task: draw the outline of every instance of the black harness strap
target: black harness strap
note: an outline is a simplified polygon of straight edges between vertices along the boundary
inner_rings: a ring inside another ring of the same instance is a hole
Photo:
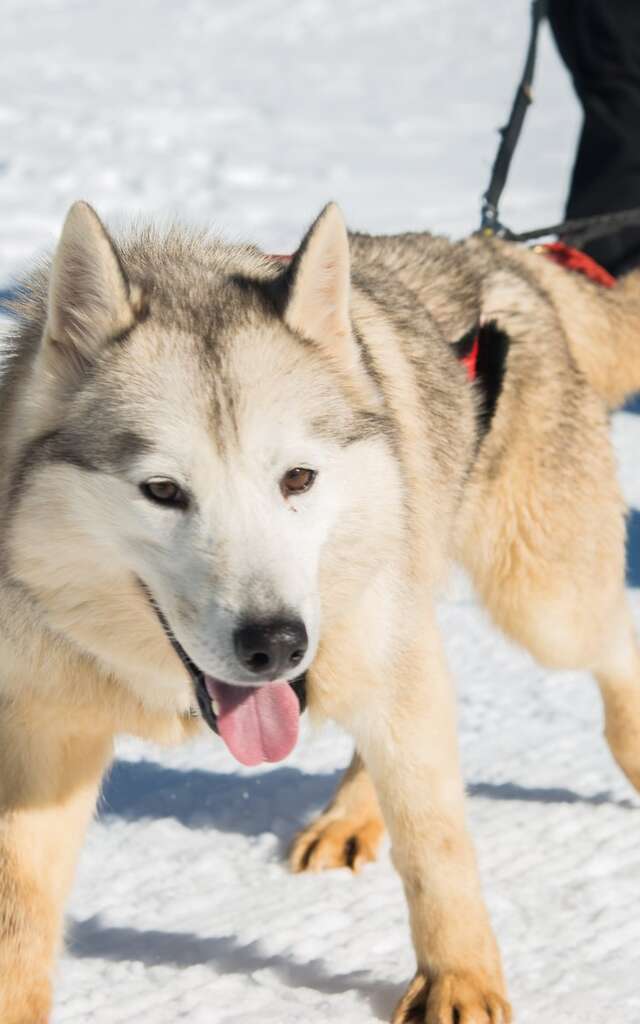
[[[508,334],[502,330],[494,320],[481,325],[479,329],[479,344],[477,364],[477,380],[482,398],[479,414],[480,439],[489,431],[499,400],[503,385],[510,342]]]
[[[475,385],[479,397],[478,408],[478,444],[480,444],[490,427],[497,406],[503,383],[509,346],[509,336],[493,321],[485,323],[477,323],[451,346],[457,359],[466,366],[469,378]]]

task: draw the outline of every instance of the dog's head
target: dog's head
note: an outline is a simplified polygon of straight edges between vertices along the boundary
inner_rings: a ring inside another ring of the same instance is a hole
[[[295,726],[288,685],[309,667],[319,644],[324,614],[340,613],[341,587],[334,588],[335,609],[323,607],[323,576],[341,578],[344,602],[372,574],[382,558],[369,510],[384,521],[392,469],[383,404],[370,368],[366,368],[350,320],[349,240],[340,213],[333,204],[323,211],[289,264],[277,264],[253,250],[226,246],[173,231],[163,238],[145,231],[116,247],[90,206],[77,202],[68,215],[49,278],[46,321],[17,412],[21,438],[15,446],[8,553],[10,571],[40,604],[50,625],[117,672],[149,706],[183,709],[193,702],[192,683],[176,652],[200,686],[199,696],[228,724],[227,742],[244,759],[282,756]],[[258,717],[266,739],[260,751],[250,716]]]

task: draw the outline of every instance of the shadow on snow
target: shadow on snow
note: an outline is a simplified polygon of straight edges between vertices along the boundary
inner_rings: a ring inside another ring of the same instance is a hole
[[[217,773],[203,770],[175,770],[150,761],[131,762],[116,761],[104,787],[99,807],[101,817],[117,816],[127,820],[172,818],[188,828],[201,829],[213,828],[219,831],[255,836],[268,832],[275,834],[281,839],[290,839],[293,830],[328,801],[340,778],[341,771],[323,774],[308,774],[296,768],[284,767],[253,776]]]
[[[638,414],[640,414],[640,393],[636,394],[636,395],[629,399],[623,408],[623,411]]]
[[[248,777],[197,770],[176,770],[148,761],[133,762],[117,761],[106,783],[100,805],[101,818],[117,816],[128,821],[171,818],[190,829],[210,829],[249,836],[256,836],[268,832],[277,836],[282,842],[290,840],[294,830],[325,805],[333,793],[341,775],[340,771],[321,774],[306,773],[297,768],[285,767]],[[526,787],[515,783],[474,782],[468,786],[469,797],[502,801],[521,801],[546,804],[608,804],[631,809],[636,805],[630,800],[615,800],[606,792],[587,795],[565,788]]]
[[[67,948],[75,958],[94,958],[111,961],[135,961],[150,967],[160,965],[184,968],[197,965],[210,966],[219,974],[249,976],[254,972],[266,969],[272,970],[284,984],[291,988],[308,988],[324,994],[341,994],[356,990],[367,999],[376,1019],[388,1020],[395,1005],[402,993],[402,986],[375,981],[364,969],[336,975],[319,959],[303,962],[282,954],[270,955],[261,951],[258,941],[243,946],[234,936],[202,937],[191,933],[104,926],[98,916],[82,921],[71,922],[67,932]]]
[[[189,828],[210,828],[253,836],[268,831],[279,836],[283,848],[298,825],[329,800],[341,773],[308,774],[296,768],[286,767],[249,777],[196,770],[177,770],[146,761],[134,762],[117,761],[107,781],[101,803],[101,817],[119,816],[127,820],[172,818]],[[334,975],[320,959],[298,963],[293,949],[290,954],[267,955],[256,941],[245,946],[232,936],[201,937],[193,933],[107,926],[95,917],[71,923],[68,933],[68,950],[74,957],[139,962],[147,966],[164,965],[180,967],[209,964],[216,973],[246,976],[261,969],[273,970],[287,987],[306,987],[325,994],[341,994],[356,990],[367,1000],[376,1019],[387,1020],[403,988],[374,980],[366,970]],[[551,804],[614,804],[622,808],[633,808],[631,801],[615,801],[606,793],[583,795],[566,788],[527,787],[513,783],[476,782],[467,787],[471,798]]]
[[[627,585],[630,587],[640,588],[640,511],[631,508],[627,523]]]

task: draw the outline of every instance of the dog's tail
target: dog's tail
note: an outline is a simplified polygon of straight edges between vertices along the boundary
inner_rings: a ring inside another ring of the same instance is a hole
[[[564,324],[573,357],[595,391],[602,396],[610,408],[617,408],[631,395],[640,391],[640,268],[620,278],[612,288],[604,288],[600,285],[586,284],[567,306],[565,296],[557,296],[557,309]],[[576,298],[580,305],[576,309]]]

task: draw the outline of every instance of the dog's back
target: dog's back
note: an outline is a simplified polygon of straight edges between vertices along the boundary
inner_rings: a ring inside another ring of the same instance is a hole
[[[509,260],[515,263],[545,291],[554,306],[574,359],[594,390],[613,408],[620,406],[628,396],[640,390],[640,269],[628,273],[609,289],[589,280],[580,274],[569,272],[535,251],[502,243]]]

